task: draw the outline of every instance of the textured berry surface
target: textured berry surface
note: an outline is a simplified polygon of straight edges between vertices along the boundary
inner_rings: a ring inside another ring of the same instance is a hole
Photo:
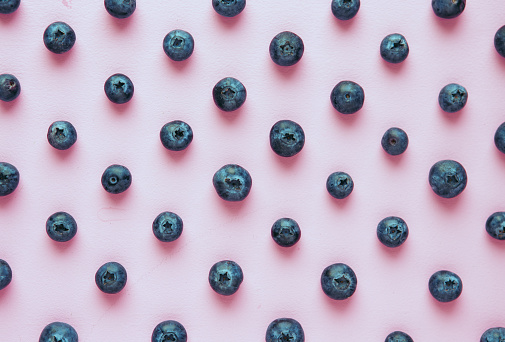
[[[271,235],[273,239],[279,246],[284,247],[290,247],[297,243],[301,236],[301,231],[299,226],[297,222],[290,218],[283,218],[276,220],[271,229]]]
[[[344,199],[350,195],[354,188],[354,183],[350,175],[344,172],[338,171],[339,172],[334,172],[328,176],[326,183],[326,188],[329,194],[333,197],[339,199]]]
[[[305,134],[301,126],[297,123],[290,120],[282,120],[275,123],[270,130],[270,145],[273,151],[280,156],[285,157],[291,157],[299,153],[302,149],[305,143]]]
[[[127,190],[130,186],[132,182],[132,176],[128,168],[124,166],[116,164],[113,164],[106,168],[102,175],[101,182],[103,188],[108,192],[112,194],[118,194],[123,192]]]
[[[439,196],[445,198],[452,198],[457,196],[466,188],[467,182],[467,174],[465,169],[459,162],[452,160],[443,160],[435,163],[431,168],[429,172],[429,183],[433,191]]]
[[[487,233],[492,237],[498,240],[505,240],[505,212],[496,212],[491,214],[486,221],[485,226]]]
[[[439,104],[441,108],[445,111],[449,113],[453,113],[458,111],[462,109],[466,105],[468,98],[468,93],[466,89],[462,86],[458,84],[452,83],[447,85],[442,88],[439,94]]]
[[[337,263],[329,266],[324,269],[321,275],[321,286],[324,293],[333,300],[343,300],[349,298],[355,293],[357,285],[357,278],[352,268],[345,264],[341,263]]]
[[[39,342],[78,342],[78,335],[76,331],[72,326],[67,323],[61,322],[52,322],[45,327],[42,331],[39,338]]]
[[[44,32],[43,37],[43,41],[47,49],[52,52],[56,54],[61,54],[69,51],[74,45],[76,41],[76,34],[72,28],[68,24],[64,22],[54,22],[47,27]]]
[[[133,14],[136,9],[136,0],[104,0],[105,8],[110,15],[116,18],[121,19],[128,18]]]
[[[224,111],[228,112],[233,111],[239,108],[243,105],[245,101],[247,96],[247,92],[245,87],[240,81],[236,79],[231,77],[227,77],[220,80],[214,87],[212,93],[213,98],[215,103],[218,108]]]
[[[19,0],[3,0],[1,1],[0,2],[0,14],[8,14],[12,13],[17,10],[19,6],[21,1]]]
[[[232,202],[244,200],[248,195],[252,186],[252,180],[251,176],[247,170],[241,166],[236,164],[226,164],[217,171],[215,173],[212,180],[214,187],[219,197],[227,201],[232,201]]]
[[[123,290],[126,285],[127,279],[127,274],[126,270],[120,263],[116,262],[107,262],[98,269],[95,274],[95,282],[98,288],[103,292],[109,294],[114,294],[118,293]]]
[[[192,36],[189,32],[182,30],[171,30],[165,37],[163,41],[163,49],[166,55],[171,59],[175,61],[182,61],[188,59],[192,55],[194,48],[194,40]]]
[[[212,0],[212,5],[215,11],[219,14],[225,17],[232,17],[236,16],[241,13],[244,9],[246,5],[246,0]]]
[[[409,52],[409,46],[404,36],[398,33],[394,33],[386,36],[382,41],[380,47],[380,53],[382,58],[387,62],[395,64],[403,62],[408,56]]]
[[[129,77],[123,74],[119,73],[112,75],[105,81],[104,88],[105,93],[108,99],[112,102],[118,104],[122,104],[130,101],[133,96],[134,92],[134,87],[133,83]]]
[[[265,338],[266,342],[281,342],[285,341],[298,342],[305,342],[305,336],[304,331],[300,323],[296,320],[292,318],[278,318],[270,323],[267,329]]]
[[[450,271],[445,270],[441,270],[436,272],[430,277],[428,286],[431,294],[437,301],[445,303],[446,302],[450,302],[456,299],[461,295],[463,288],[463,284],[461,278],[456,274]]]
[[[342,20],[348,20],[353,18],[358,13],[360,6],[360,0],[332,0],[331,5],[331,9],[333,14],[337,19]]]
[[[77,133],[75,128],[70,122],[66,121],[55,121],[49,126],[47,134],[47,138],[50,145],[56,149],[60,150],[64,150],[68,149],[76,142],[77,138]]]
[[[402,218],[394,216],[390,216],[385,218],[380,221],[377,227],[377,236],[380,242],[387,247],[394,248],[399,246],[403,244],[406,240],[408,236],[409,232],[408,227],[406,223]]]
[[[182,233],[183,229],[183,222],[181,218],[176,214],[172,212],[162,212],[157,216],[153,222],[152,226],[153,232],[156,238],[161,241],[166,242],[170,242],[174,241],[179,238]]]
[[[466,4],[466,0],[432,0],[432,7],[434,12],[438,17],[446,19],[451,19],[456,17],[460,15],[464,11]]]
[[[505,328],[501,327],[494,327],[486,330],[482,335],[480,339],[480,342],[500,342],[505,341]]]
[[[184,122],[179,120],[175,120],[168,123],[163,126],[160,131],[160,138],[163,145],[166,149],[173,151],[180,151],[186,149],[193,140],[193,132],[191,128],[188,124]]]
[[[343,114],[353,114],[360,110],[363,107],[365,96],[363,88],[355,82],[351,81],[341,81],[334,87],[331,93],[330,98],[332,104],[334,108],[338,111]]]
[[[216,263],[212,266],[209,272],[208,279],[210,285],[213,290],[217,293],[224,296],[228,296],[232,295],[238,291],[240,286],[244,279],[243,272],[241,268],[236,262],[229,260],[224,260]]]
[[[381,144],[385,152],[393,156],[401,154],[405,152],[408,146],[408,136],[405,131],[401,129],[396,127],[392,127],[385,132],[381,140]]]
[[[9,264],[4,260],[0,259],[0,290],[4,289],[5,288],[11,283],[12,279],[12,270]]]
[[[269,50],[271,59],[278,65],[283,66],[290,66],[295,64],[299,62],[303,55],[304,51],[304,44],[302,39],[296,34],[292,32],[288,31],[283,31],[275,36],[271,41]]]
[[[19,172],[15,166],[9,163],[5,162],[0,162],[0,196],[5,196],[11,194],[17,187],[19,183],[20,176]]]
[[[414,342],[412,338],[407,334],[401,331],[395,331],[391,333],[386,337],[385,342]]]
[[[167,320],[158,324],[153,331],[151,339],[151,342],[165,342],[170,341],[183,342],[187,342],[187,333],[185,328],[182,324],[177,321],[173,320]]]
[[[19,81],[14,75],[8,74],[2,74],[0,77],[0,100],[2,101],[9,102],[15,99],[19,96],[21,90],[21,86]]]
[[[46,224],[46,231],[49,237],[53,240],[59,242],[65,242],[70,240],[76,235],[77,231],[77,224],[74,218],[69,214],[65,212],[57,212],[48,217]]]

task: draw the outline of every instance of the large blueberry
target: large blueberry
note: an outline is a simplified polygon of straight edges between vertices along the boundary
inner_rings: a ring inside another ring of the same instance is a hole
[[[489,216],[486,222],[485,227],[488,234],[492,237],[499,240],[505,240],[505,212],[495,212]]]
[[[280,156],[285,157],[290,157],[295,155],[301,151],[305,142],[305,135],[303,129],[298,123],[290,120],[282,120],[275,123],[270,130],[270,145],[273,151]]]
[[[407,57],[409,53],[409,47],[407,42],[404,36],[397,33],[386,35],[386,37],[382,40],[380,47],[380,53],[382,58],[387,62],[396,64],[404,61]]]
[[[334,108],[338,111],[343,114],[352,114],[358,111],[362,108],[364,102],[365,96],[363,88],[358,84],[352,81],[341,81],[334,87],[332,91],[330,96],[330,100]]]
[[[194,40],[191,34],[183,30],[171,30],[165,37],[163,41],[163,49],[166,55],[171,59],[175,61],[182,61],[188,59],[192,55],[194,48]]]
[[[126,167],[121,165],[114,164],[107,167],[107,168],[102,175],[101,182],[104,189],[108,192],[112,194],[118,194],[123,192],[127,190],[130,186],[132,182],[132,176],[130,172]]]
[[[76,39],[76,35],[74,31],[67,23],[63,22],[54,22],[47,27],[44,32],[43,36],[43,40],[45,45],[48,50],[56,54],[60,54],[64,53],[68,51],[74,46]]]
[[[242,106],[245,101],[247,96],[247,92],[245,87],[240,81],[236,79],[231,77],[227,77],[220,80],[214,87],[212,93],[214,101],[217,107],[224,111],[233,111],[237,109]]]
[[[117,73],[108,78],[105,82],[104,86],[104,90],[109,100],[114,103],[118,104],[122,104],[130,101],[134,93],[134,86],[130,78],[123,74]]]
[[[357,278],[352,268],[345,264],[341,263],[337,263],[329,266],[324,269],[321,276],[321,286],[324,293],[329,297],[335,300],[343,300],[348,298],[354,294],[357,286]]]
[[[188,124],[184,122],[179,120],[175,120],[168,123],[163,126],[160,131],[160,139],[164,147],[169,150],[174,151],[180,151],[186,149],[193,140],[193,132],[191,128]]]
[[[465,8],[466,0],[432,0],[432,7],[434,12],[438,17],[447,19],[454,18],[458,16],[462,13]]]
[[[59,150],[64,150],[68,149],[76,142],[77,138],[77,133],[74,127],[70,122],[66,121],[54,121],[50,126],[47,133],[47,138],[50,145],[55,148]]]
[[[494,45],[497,52],[503,57],[505,57],[505,25],[498,29],[494,37]]]
[[[497,129],[494,136],[494,141],[496,146],[500,152],[505,153],[505,122],[501,124]]]
[[[8,263],[0,258],[0,290],[4,289],[5,287],[9,285],[12,279],[12,271]]]
[[[5,162],[0,162],[0,196],[5,196],[10,194],[18,187],[20,175],[19,172],[15,166],[9,163]]]
[[[302,39],[297,35],[292,32],[285,31],[276,35],[272,40],[270,44],[269,51],[271,59],[277,64],[281,66],[290,66],[295,64],[302,58],[304,51],[304,45]]]
[[[391,333],[386,337],[385,342],[413,342],[413,339],[407,334],[401,331],[395,331]]]
[[[343,20],[348,20],[354,17],[357,13],[360,7],[360,0],[332,0],[331,7],[332,12],[334,16],[338,19]]]
[[[301,236],[301,231],[299,226],[297,222],[290,218],[282,218],[275,221],[271,228],[271,235],[273,239],[279,246],[284,247],[290,247],[297,243]]]
[[[431,168],[429,174],[429,183],[433,191],[439,196],[445,198],[452,198],[460,194],[465,189],[467,182],[467,176],[466,171],[462,165],[458,162],[453,160],[443,160],[434,164]]]
[[[409,234],[408,227],[405,221],[399,217],[391,216],[387,217],[380,221],[377,227],[377,236],[381,243],[388,247],[394,248],[399,246],[405,242]]]
[[[219,14],[226,17],[233,17],[237,15],[243,11],[246,5],[246,0],[212,0],[212,5],[215,11]]]
[[[103,292],[109,294],[115,294],[121,291],[125,287],[127,280],[127,274],[126,270],[120,263],[114,262],[108,262],[101,266],[97,271],[95,275],[95,282],[98,288]]]
[[[2,101],[9,102],[15,99],[19,96],[21,89],[20,83],[18,79],[14,75],[8,74],[0,74],[0,100]]]
[[[59,242],[65,242],[70,240],[76,235],[77,231],[77,224],[74,218],[69,214],[65,212],[56,212],[49,217],[46,222],[46,231],[49,237],[53,240]]]
[[[66,323],[60,322],[52,322],[43,329],[39,338],[39,342],[78,342],[78,335],[75,329],[70,325]]]
[[[326,188],[329,194],[333,197],[339,199],[343,199],[350,195],[353,190],[354,186],[353,180],[350,175],[344,172],[334,172],[328,176],[326,184]]]
[[[233,294],[237,292],[243,280],[243,273],[241,268],[236,262],[228,260],[224,260],[216,263],[211,267],[208,278],[211,287],[217,294],[228,296]]]
[[[480,342],[501,342],[505,341],[505,328],[503,327],[494,327],[488,329],[481,335]]]
[[[159,214],[153,222],[152,227],[153,232],[156,238],[161,241],[166,242],[170,242],[174,241],[179,238],[182,233],[183,229],[183,222],[181,218],[176,213],[166,211]]]
[[[107,11],[110,15],[116,18],[122,19],[127,18],[133,14],[136,8],[136,0],[104,0],[104,4]]]
[[[179,342],[187,342],[187,334],[186,330],[182,324],[177,321],[173,320],[167,320],[160,323],[154,328],[151,339],[151,342],[168,342],[172,341]]]
[[[244,168],[236,164],[227,164],[219,169],[213,176],[213,185],[218,195],[223,199],[229,201],[241,201],[245,199],[251,190],[252,184],[252,179],[248,171]]]
[[[381,144],[385,152],[391,155],[395,156],[403,153],[407,149],[409,140],[408,141],[408,136],[405,131],[401,129],[396,127],[392,127],[387,130],[382,137]]]
[[[290,318],[278,318],[271,322],[268,327],[266,331],[266,342],[283,342],[287,341],[292,342],[304,342],[305,340],[304,331],[300,323],[294,319]]]
[[[9,14],[14,12],[15,11],[16,11],[20,4],[20,0],[0,0],[0,14]]]
[[[462,292],[462,288],[463,286],[461,278],[456,274],[452,272],[445,270],[435,272],[430,278],[429,281],[429,290],[432,295],[437,301],[442,302],[449,302],[454,300],[458,298]]]
[[[458,84],[451,83],[442,88],[439,94],[439,98],[438,99],[440,107],[446,112],[451,113],[456,112],[462,109],[466,104],[468,97],[468,93],[466,89],[462,86]]]

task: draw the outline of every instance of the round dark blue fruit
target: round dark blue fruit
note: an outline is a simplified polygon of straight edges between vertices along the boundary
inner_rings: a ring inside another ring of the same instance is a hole
[[[381,144],[385,152],[389,154],[394,156],[402,154],[407,149],[409,140],[408,141],[408,136],[405,131],[401,129],[396,127],[392,127],[387,130],[382,137]]]
[[[5,162],[0,162],[0,196],[5,196],[10,194],[18,187],[20,175],[19,172],[15,166],[9,163]]]
[[[127,18],[133,14],[136,8],[136,0],[104,0],[104,5],[108,13],[112,16],[116,18],[122,19]]]
[[[354,186],[353,180],[350,175],[344,172],[334,172],[328,176],[326,184],[326,188],[329,194],[333,197],[339,199],[343,199],[349,196],[353,190]]]
[[[0,3],[0,14],[8,14],[12,13],[17,10],[20,4],[20,0],[1,0]]]
[[[2,101],[9,102],[15,99],[19,96],[21,89],[20,83],[18,79],[14,75],[8,74],[0,74],[0,100]]]
[[[494,138],[495,145],[500,152],[505,153],[505,122],[498,127],[495,133]]]
[[[489,216],[486,222],[485,227],[488,234],[492,237],[499,240],[505,240],[505,212],[495,212]]]
[[[170,242],[174,241],[179,238],[182,233],[183,229],[183,221],[176,213],[166,211],[159,214],[153,222],[152,229],[154,234],[157,239],[163,242]]]
[[[219,169],[213,176],[213,185],[217,193],[223,200],[230,201],[243,201],[248,195],[252,186],[252,178],[247,170],[239,165],[235,164],[227,164]]]
[[[398,33],[394,33],[386,36],[382,41],[380,47],[380,53],[382,58],[387,62],[396,64],[404,61],[407,57],[409,53],[409,47],[407,42],[404,36]]]
[[[348,265],[341,263],[337,263],[329,266],[324,269],[321,276],[321,286],[324,293],[333,300],[343,300],[348,298],[354,294],[357,286],[357,278],[353,270]]]
[[[39,338],[39,342],[78,342],[78,335],[75,329],[70,325],[66,323],[60,322],[54,322],[49,324],[43,329]]]
[[[391,216],[387,217],[380,221],[377,227],[377,236],[380,242],[387,247],[394,248],[399,246],[403,244],[406,240],[408,236],[409,232],[408,227],[405,221],[399,217]]]
[[[191,34],[183,30],[171,30],[165,37],[163,41],[163,49],[165,53],[168,57],[174,61],[182,61],[188,59],[192,54],[194,50],[194,40]]]
[[[160,139],[164,147],[169,150],[174,151],[180,151],[186,149],[193,140],[193,132],[191,128],[188,124],[184,122],[179,120],[175,120],[168,123],[163,126],[160,131]]]
[[[228,260],[224,260],[214,264],[211,268],[209,274],[208,280],[211,287],[215,292],[221,295],[228,296],[233,294],[237,292],[243,280],[243,273],[241,268],[236,262]]]
[[[76,235],[77,231],[77,224],[74,218],[69,214],[65,212],[56,212],[49,217],[46,222],[46,231],[49,237],[53,240],[59,242],[65,242],[70,240]]]
[[[217,107],[224,111],[228,112],[233,111],[241,107],[245,101],[247,96],[247,92],[245,87],[240,81],[236,79],[231,77],[227,77],[222,79],[214,86],[212,94],[213,94],[213,100]]]
[[[358,13],[360,6],[360,0],[332,0],[331,7],[332,12],[335,17],[340,20],[348,20],[354,17]]]
[[[385,342],[413,342],[413,339],[407,334],[401,331],[395,331],[391,333],[386,337]]]
[[[451,83],[442,88],[439,94],[438,102],[440,106],[445,112],[452,113],[456,112],[462,109],[466,104],[468,97],[468,93],[466,89],[462,86],[458,84]]]
[[[160,323],[154,328],[151,339],[151,342],[168,342],[172,341],[181,342],[187,342],[187,334],[186,330],[182,324],[177,321],[173,320],[167,320]]]
[[[430,278],[429,281],[429,290],[432,295],[437,301],[442,302],[448,302],[452,301],[456,299],[461,295],[463,286],[461,278],[456,274],[452,272],[445,270],[435,272]]]
[[[358,84],[354,82],[350,81],[341,81],[334,87],[332,91],[330,96],[330,100],[334,108],[338,111],[343,114],[352,114],[360,110],[364,103],[365,96],[363,88]]]
[[[494,327],[488,329],[481,335],[480,342],[501,342],[505,341],[505,328],[503,327]]]
[[[107,168],[102,175],[101,182],[104,189],[108,192],[112,194],[118,194],[123,192],[127,190],[130,186],[132,182],[132,177],[130,171],[126,167],[121,165],[114,164],[107,167]]]
[[[233,17],[237,15],[243,11],[246,5],[246,0],[212,0],[212,5],[215,11],[219,14],[225,17]]]
[[[288,31],[284,31],[276,35],[272,40],[270,44],[269,50],[270,56],[273,62],[281,66],[291,66],[295,64],[302,58],[304,51],[304,45],[302,39],[297,35],[292,32]]]
[[[130,101],[134,93],[134,86],[130,78],[123,74],[118,73],[109,77],[106,81],[104,85],[104,90],[106,95],[111,102],[118,104],[122,104]]]
[[[109,294],[115,294],[121,291],[125,287],[127,280],[127,273],[125,268],[120,264],[116,262],[108,262],[101,266],[97,271],[95,275],[95,282],[98,288],[103,292]]]
[[[50,126],[47,133],[47,138],[50,145],[55,148],[59,150],[64,150],[68,149],[76,142],[77,138],[77,133],[74,127],[70,122],[66,121],[54,121]]]
[[[280,156],[285,157],[290,157],[295,155],[301,151],[305,142],[305,135],[301,126],[296,122],[289,120],[281,120],[274,124],[270,131],[270,145],[273,151]]]
[[[498,29],[494,37],[494,45],[497,52],[503,57],[505,57],[505,25]]]
[[[292,342],[304,342],[305,340],[304,331],[300,323],[294,319],[290,318],[278,318],[271,322],[268,327],[266,331],[266,342],[283,342],[287,341]]]
[[[67,23],[63,22],[54,22],[47,27],[44,32],[43,36],[43,40],[45,45],[48,50],[56,54],[60,54],[64,53],[68,51],[74,46],[76,39],[76,35],[74,31]]]
[[[279,246],[284,247],[290,247],[297,243],[301,236],[301,231],[299,226],[297,222],[290,218],[281,218],[276,221],[272,226],[271,231],[271,235],[273,239]]]
[[[7,262],[1,259],[0,260],[0,290],[1,290],[8,286],[10,283],[12,279],[12,272],[11,268]]]
[[[432,7],[434,12],[437,16],[441,18],[448,19],[454,18],[460,15],[464,11],[466,3],[466,0],[432,0]]]
[[[467,182],[467,176],[466,171],[462,165],[458,162],[453,160],[443,160],[434,164],[431,168],[429,174],[429,183],[433,191],[439,196],[445,198],[452,198],[460,194],[465,189]]]

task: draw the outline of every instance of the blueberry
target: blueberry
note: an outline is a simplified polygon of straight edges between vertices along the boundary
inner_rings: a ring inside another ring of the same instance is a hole
[[[387,130],[382,137],[381,144],[385,152],[389,154],[394,156],[402,154],[407,149],[409,140],[408,141],[408,136],[405,131],[401,129],[396,127],[392,127]]]
[[[74,31],[67,23],[63,22],[54,22],[47,27],[44,32],[43,39],[45,45],[48,50],[56,54],[60,54],[64,53],[68,51],[74,46],[76,39],[76,35]]]
[[[386,36],[382,41],[380,47],[380,53],[382,58],[387,62],[396,64],[404,61],[407,57],[409,53],[409,47],[407,42],[404,36],[398,33],[394,33]]]
[[[107,96],[110,101],[117,104],[122,104],[130,101],[134,93],[134,86],[130,78],[123,74],[117,73],[107,79],[104,85],[104,89]]]
[[[462,13],[465,8],[466,0],[432,0],[432,7],[434,12],[438,17],[446,19],[454,18],[458,16]]]
[[[243,273],[241,268],[236,262],[228,260],[224,260],[218,262],[214,264],[210,270],[208,279],[210,285],[215,292],[221,295],[229,296],[237,292],[243,280]]]
[[[268,327],[266,333],[266,342],[304,342],[305,340],[304,331],[300,323],[294,319],[290,318],[278,318],[271,322]]]
[[[20,4],[20,0],[1,0],[0,3],[0,14],[9,14],[14,12],[15,11],[16,11]]]
[[[0,196],[5,196],[10,194],[18,187],[20,175],[19,172],[15,166],[6,162],[0,162]]]
[[[12,271],[8,263],[0,258],[0,290],[1,290],[8,286],[10,283],[12,279]]]
[[[245,101],[247,96],[247,92],[245,87],[240,81],[236,79],[231,77],[227,77],[220,80],[214,87],[212,92],[214,101],[217,107],[224,111],[228,112],[233,111],[237,109],[242,106]]]
[[[488,234],[492,237],[499,240],[505,240],[505,212],[495,212],[489,216],[486,222],[485,227]]]
[[[2,101],[9,102],[15,99],[19,96],[21,89],[20,83],[18,79],[14,75],[8,74],[0,74],[0,100]]]
[[[127,190],[130,186],[132,182],[132,177],[130,171],[126,167],[121,165],[113,164],[106,169],[102,175],[101,182],[104,189],[108,192],[112,194],[118,194],[123,192]]]
[[[167,320],[160,323],[154,328],[151,339],[152,342],[167,342],[171,341],[182,342],[187,342],[187,333],[183,325],[177,321],[173,320]]]
[[[357,13],[360,7],[360,0],[332,0],[331,7],[332,12],[335,17],[340,20],[348,20],[354,17]]]
[[[440,92],[438,101],[440,106],[445,112],[452,113],[456,112],[462,109],[466,104],[468,97],[468,93],[466,89],[462,86],[458,84],[451,83],[442,88]]]
[[[74,218],[69,214],[65,212],[56,212],[49,217],[46,222],[46,231],[49,237],[53,240],[59,242],[65,242],[70,240],[76,235],[77,231],[77,224]]]
[[[78,335],[75,329],[70,325],[66,323],[60,322],[54,322],[49,324],[43,329],[39,338],[39,342],[78,342]]]
[[[395,331],[391,333],[386,337],[385,342],[413,342],[413,339],[407,334],[401,331]]]
[[[350,195],[353,190],[354,186],[353,180],[350,175],[344,172],[334,172],[328,176],[326,184],[326,188],[329,194],[333,197],[339,199],[343,199]]]
[[[272,40],[270,44],[269,51],[271,59],[277,64],[281,66],[290,66],[295,64],[302,58],[304,51],[304,45],[302,39],[297,35],[292,32],[285,31],[276,35]]]
[[[104,0],[104,4],[107,11],[110,15],[116,18],[122,19],[127,18],[132,15],[136,8],[136,0]]]
[[[321,286],[324,293],[329,297],[335,300],[343,300],[348,298],[354,294],[357,286],[357,278],[353,270],[348,265],[341,263],[337,263],[329,266],[324,269],[321,276]]]
[[[496,146],[500,152],[505,153],[505,122],[498,127],[498,128],[495,133],[494,140]]]
[[[47,133],[47,138],[50,145],[55,148],[59,150],[64,150],[68,149],[76,142],[77,138],[77,133],[74,127],[70,122],[66,121],[54,121],[50,126]]]
[[[503,57],[505,57],[505,25],[498,29],[494,37],[494,45],[497,52]]]
[[[297,222],[290,218],[281,218],[276,221],[272,226],[271,231],[271,235],[273,239],[279,246],[284,247],[290,247],[297,243],[301,236],[301,231],[299,226]]]
[[[458,298],[462,291],[462,281],[460,277],[456,274],[452,272],[445,270],[435,272],[430,278],[429,281],[429,290],[432,295],[437,301],[442,302],[449,302],[454,300]]]
[[[246,5],[246,0],[212,0],[212,4],[215,11],[219,14],[226,17],[233,17],[237,15],[243,11]]]
[[[252,186],[252,179],[248,171],[242,167],[236,164],[227,164],[219,169],[213,176],[213,185],[218,195],[223,199],[229,201],[243,201],[248,195]]]
[[[392,248],[397,247],[405,242],[409,234],[408,227],[405,221],[399,217],[391,216],[387,217],[380,221],[377,227],[377,236],[381,243],[386,246]]]
[[[160,132],[160,138],[163,145],[166,149],[173,151],[180,151],[186,149],[193,140],[193,132],[190,126],[186,123],[182,121],[176,120],[168,123],[163,126]]]
[[[163,41],[163,49],[166,55],[171,59],[175,61],[182,61],[188,59],[192,55],[194,48],[194,40],[191,34],[183,30],[171,30],[165,37]]]
[[[467,176],[466,171],[461,164],[453,160],[443,160],[434,164],[431,168],[429,174],[429,183],[434,192],[439,196],[445,198],[452,198],[460,194],[465,189],[467,182]]]
[[[280,156],[285,157],[290,157],[295,155],[301,151],[305,142],[305,135],[301,126],[296,122],[289,120],[281,120],[274,124],[270,131],[270,145],[273,151]]]
[[[358,84],[354,82],[350,81],[341,81],[334,87],[331,93],[330,99],[333,106],[336,110],[343,114],[352,114],[358,111],[362,108],[364,102],[365,96],[363,88]]]
[[[179,238],[182,233],[183,229],[183,221],[176,213],[166,211],[159,214],[153,222],[152,226],[153,232],[157,239],[164,242],[170,242],[174,241]]]
[[[480,342],[501,342],[505,341],[505,328],[501,327],[495,327],[493,328],[487,329],[482,335],[480,339]]]
[[[120,264],[116,262],[108,262],[101,266],[97,271],[95,275],[95,282],[98,288],[103,292],[109,294],[115,294],[121,291],[125,287],[127,280],[127,273],[125,268]]]

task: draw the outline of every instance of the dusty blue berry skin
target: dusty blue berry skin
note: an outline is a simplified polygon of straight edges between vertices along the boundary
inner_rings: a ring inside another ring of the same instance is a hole
[[[453,160],[443,160],[434,164],[431,168],[429,174],[429,183],[433,191],[439,196],[445,198],[452,198],[457,196],[465,189],[467,182],[467,176],[466,171],[462,165],[458,162]]]
[[[394,248],[399,246],[403,244],[406,240],[408,236],[409,232],[408,227],[405,221],[399,217],[391,216],[387,217],[380,221],[377,227],[377,236],[380,242],[387,247]]]
[[[350,175],[344,172],[338,172],[333,173],[328,176],[326,184],[326,188],[329,194],[333,197],[339,199],[343,199],[349,196],[353,190],[354,186],[353,180]]]
[[[358,84],[352,81],[341,81],[334,87],[332,91],[330,96],[330,100],[334,108],[338,111],[343,114],[351,114],[355,113],[361,109],[364,103],[365,96],[363,88]]]
[[[246,0],[212,0],[212,5],[215,11],[219,14],[225,17],[233,17],[237,15],[243,11],[246,5]]]
[[[498,29],[494,37],[494,45],[497,52],[503,57],[505,57],[505,25]]]
[[[290,247],[296,244],[299,240],[301,236],[301,231],[299,226],[297,222],[290,218],[281,218],[276,221],[272,226],[271,231],[271,235],[273,239],[279,246],[284,247]]]
[[[163,242],[170,242],[174,241],[179,238],[183,231],[183,222],[181,218],[176,213],[166,211],[159,214],[153,222],[152,227],[155,237],[159,240]]]
[[[54,22],[47,27],[44,32],[43,36],[43,40],[45,45],[48,50],[56,54],[61,54],[66,52],[70,50],[74,45],[76,41],[76,35],[74,31],[67,23],[63,22]]]
[[[488,329],[481,335],[480,342],[501,342],[505,341],[505,328],[501,327],[495,327]]]
[[[223,200],[230,201],[243,201],[248,195],[252,186],[252,178],[247,170],[239,165],[235,164],[227,164],[219,169],[213,176],[213,184],[217,193]]]
[[[272,40],[270,44],[269,50],[270,56],[274,63],[281,66],[291,66],[297,63],[302,58],[304,51],[304,44],[302,40],[299,36],[292,32],[288,31],[284,31],[276,35]]]
[[[354,294],[357,286],[357,278],[353,270],[348,265],[341,263],[337,263],[329,266],[324,269],[321,276],[321,286],[324,293],[333,300],[343,300],[348,298]]]
[[[50,145],[56,149],[60,150],[64,150],[68,149],[76,142],[77,138],[77,133],[74,126],[70,122],[66,121],[54,121],[50,126],[47,133],[47,138]]]
[[[228,112],[233,111],[241,107],[245,101],[247,96],[247,92],[245,87],[240,81],[236,79],[231,77],[227,77],[220,80],[214,87],[212,92],[213,96],[214,102],[218,108],[224,111]]]
[[[173,320],[167,320],[160,323],[154,328],[151,339],[151,342],[167,342],[171,341],[182,342],[187,342],[187,334],[186,330],[182,324],[177,321]]]
[[[12,279],[12,272],[11,268],[7,262],[1,259],[0,260],[0,290],[1,290],[8,286],[10,283]]]
[[[495,133],[494,138],[495,145],[500,152],[505,153],[505,122],[498,127],[498,128]]]
[[[358,13],[360,6],[360,0],[332,0],[331,7],[332,12],[335,17],[340,20],[348,20],[354,17]]]
[[[123,74],[118,73],[109,77],[106,81],[104,85],[104,90],[106,95],[111,102],[118,104],[122,104],[130,101],[134,93],[134,86],[130,78]]]
[[[382,58],[387,62],[395,64],[403,62],[408,56],[409,52],[409,46],[404,36],[398,33],[394,33],[386,36],[382,41],[380,47],[380,53]]]
[[[101,182],[104,189],[108,192],[112,194],[118,194],[123,192],[127,190],[130,186],[132,182],[132,177],[130,171],[126,167],[121,165],[113,164],[106,169],[102,175]]]
[[[290,318],[278,318],[270,323],[267,329],[265,338],[266,342],[282,342],[286,341],[293,342],[304,342],[305,340],[304,331],[300,323],[294,319]]]
[[[17,10],[20,4],[20,0],[0,0],[0,14],[8,14],[12,13]]]
[[[386,337],[385,342],[413,342],[413,339],[407,334],[401,331],[395,331],[391,333]]]
[[[136,0],[104,0],[104,5],[108,13],[115,18],[122,19],[130,17],[134,12],[136,8]]]
[[[218,262],[214,264],[210,270],[208,279],[211,287],[215,292],[221,295],[228,296],[233,294],[237,292],[240,286],[243,281],[243,273],[241,268],[236,262],[228,260],[224,260]]]
[[[169,150],[174,151],[180,151],[186,149],[193,140],[193,132],[191,128],[188,124],[184,122],[179,120],[175,120],[168,123],[164,125],[160,131],[160,139],[164,147]]]
[[[186,31],[182,30],[171,30],[165,37],[163,41],[163,49],[165,53],[168,57],[174,61],[182,61],[188,59],[192,54],[194,50],[194,40],[191,34]]]
[[[505,240],[505,212],[495,212],[489,216],[486,222],[485,227],[488,234],[492,237],[498,240]]]
[[[109,294],[115,294],[121,291],[125,287],[127,280],[127,274],[126,270],[120,263],[114,262],[108,262],[101,266],[97,271],[95,275],[95,282],[98,288],[103,292]]]
[[[468,93],[466,89],[462,86],[458,84],[451,83],[442,88],[440,92],[438,101],[440,106],[445,112],[452,113],[456,112],[462,109],[466,104],[468,97]]]
[[[14,75],[10,74],[0,74],[0,100],[6,102],[12,101],[18,97],[20,93],[21,89],[20,83],[18,79]]]
[[[466,0],[432,0],[432,7],[434,12],[437,16],[441,18],[448,19],[454,18],[460,15],[464,11],[466,3]]]
[[[405,152],[408,146],[408,136],[405,131],[401,129],[396,127],[392,127],[385,132],[381,140],[381,144],[385,152],[389,154],[394,156],[399,155]]]
[[[445,270],[435,272],[430,278],[429,281],[429,290],[432,295],[437,301],[442,302],[449,302],[454,300],[458,298],[462,292],[463,285],[460,277],[456,274],[452,272]]]
[[[77,224],[74,218],[69,214],[65,212],[56,212],[49,217],[46,222],[46,231],[49,237],[53,240],[59,242],[65,242],[70,240],[76,235],[77,231]]]
[[[10,194],[18,187],[20,175],[19,172],[15,166],[9,163],[5,162],[0,162],[0,196],[5,196]]]
[[[270,130],[270,145],[273,151],[280,156],[285,157],[291,157],[299,153],[303,148],[305,141],[305,135],[301,126],[296,122],[289,120],[282,120],[275,123]]]
[[[39,338],[39,342],[78,342],[78,335],[75,329],[70,325],[66,323],[60,322],[54,322],[49,324],[43,329]]]

